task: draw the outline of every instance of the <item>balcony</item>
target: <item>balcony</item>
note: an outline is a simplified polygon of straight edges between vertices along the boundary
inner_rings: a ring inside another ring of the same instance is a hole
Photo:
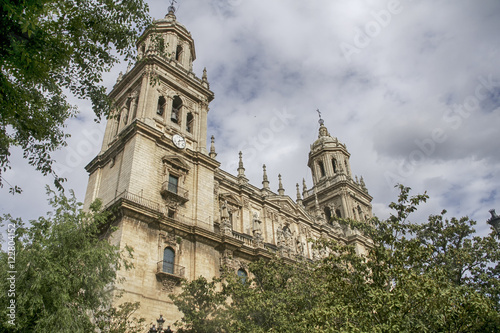
[[[161,261],[157,262],[157,268],[156,275],[160,277],[166,277],[175,278],[180,280],[180,279],[184,278],[185,272],[185,267],[177,265],[164,261]]]
[[[183,204],[189,200],[188,195],[189,197],[189,192],[176,184],[176,183],[165,181],[162,185],[161,191],[161,195],[166,198],[170,198],[175,200],[182,204]]]

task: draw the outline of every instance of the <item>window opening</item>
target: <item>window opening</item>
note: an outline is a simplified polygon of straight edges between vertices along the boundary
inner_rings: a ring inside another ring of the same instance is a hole
[[[325,207],[324,209],[325,217],[328,223],[331,223],[332,218],[332,214],[331,211],[329,207]]]
[[[182,52],[183,50],[181,45],[178,45],[176,49],[175,59],[176,61],[180,61]]]
[[[246,271],[244,269],[240,268],[237,272],[237,274],[240,280],[243,284],[247,282],[248,275]]]
[[[194,117],[192,113],[190,111],[187,115],[186,120],[186,131],[190,133],[192,133],[193,129]]]
[[[182,101],[179,96],[175,96],[173,99],[172,105],[171,120],[173,122],[178,124],[179,122],[179,115],[182,105]]]
[[[171,274],[174,274],[175,253],[173,249],[169,247],[168,247],[164,249],[163,262],[163,272]]]
[[[332,164],[334,173],[337,173],[337,162],[335,158],[332,159]]]
[[[169,192],[177,194],[178,190],[178,177],[171,175],[169,175],[168,190]]]
[[[164,97],[162,96],[160,96],[158,100],[157,110],[157,114],[161,116],[163,116],[165,109],[166,101]]]
[[[320,170],[320,174],[322,178],[323,177],[325,176],[325,170],[324,165],[322,161],[318,161],[318,165]]]

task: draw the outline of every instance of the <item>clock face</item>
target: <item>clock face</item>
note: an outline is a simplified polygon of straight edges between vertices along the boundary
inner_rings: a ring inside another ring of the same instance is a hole
[[[179,149],[183,149],[186,147],[186,143],[185,139],[181,136],[177,134],[176,134],[172,136],[172,141],[176,147],[181,148]]]

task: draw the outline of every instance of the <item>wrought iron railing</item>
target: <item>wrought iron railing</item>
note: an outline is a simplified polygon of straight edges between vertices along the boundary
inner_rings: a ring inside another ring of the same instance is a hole
[[[173,275],[178,277],[183,278],[185,274],[185,267],[178,265],[165,261],[161,261],[157,262],[157,274],[159,273],[163,273]]]

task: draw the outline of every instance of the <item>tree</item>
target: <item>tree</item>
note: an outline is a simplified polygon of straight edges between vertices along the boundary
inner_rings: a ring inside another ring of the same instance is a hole
[[[97,326],[104,332],[130,332],[116,329],[124,321],[130,327],[141,325],[143,321],[133,320],[131,316],[138,304],[126,304],[117,310],[110,307],[113,296],[112,284],[117,279],[116,271],[122,267],[126,269],[131,267],[129,260],[131,249],[121,252],[118,247],[109,243],[106,236],[114,230],[109,228],[110,211],[100,212],[101,204],[98,200],[93,203],[88,213],[82,211],[73,194],[69,198],[63,195],[48,191],[51,196],[49,202],[55,210],[49,215],[30,222],[30,227],[25,226],[21,219],[5,215],[0,220],[9,228],[7,252],[0,252],[0,306],[4,309],[0,313],[0,332],[93,332]]]
[[[101,86],[102,73],[108,71],[122,56],[127,60],[133,58],[135,42],[139,35],[150,22],[147,4],[142,0],[109,1],[105,0],[23,0],[19,1],[4,0],[0,9],[0,182],[3,186],[1,173],[10,168],[9,159],[13,145],[22,148],[24,158],[44,175],[51,174],[55,176],[55,184],[59,187],[62,179],[57,177],[52,167],[53,160],[50,154],[56,149],[64,145],[68,135],[64,132],[65,120],[78,114],[76,108],[68,103],[66,91],[80,99],[91,99],[97,119],[110,114],[111,102],[107,97],[105,87]]]
[[[357,254],[353,247],[329,240],[319,240],[315,246],[323,248],[328,255],[315,262],[288,262],[278,258],[268,261],[261,261],[250,264],[251,279],[245,284],[238,280],[233,272],[223,275],[220,284],[210,286],[213,297],[219,300],[211,315],[222,332],[472,332],[500,332],[499,273],[500,244],[495,235],[474,236],[473,221],[467,218],[445,218],[445,211],[423,223],[410,222],[409,218],[420,203],[427,200],[427,194],[410,196],[408,187],[400,186],[400,194],[397,202],[389,204],[394,212],[387,220],[373,219],[367,223],[341,219],[339,222],[363,232],[373,240],[373,246],[363,255]],[[178,324],[184,329],[191,319],[203,315],[185,301],[189,295],[192,304],[196,302],[196,295],[190,292],[193,282],[186,282],[182,295],[173,296],[174,302],[184,314],[189,310],[191,315]]]

